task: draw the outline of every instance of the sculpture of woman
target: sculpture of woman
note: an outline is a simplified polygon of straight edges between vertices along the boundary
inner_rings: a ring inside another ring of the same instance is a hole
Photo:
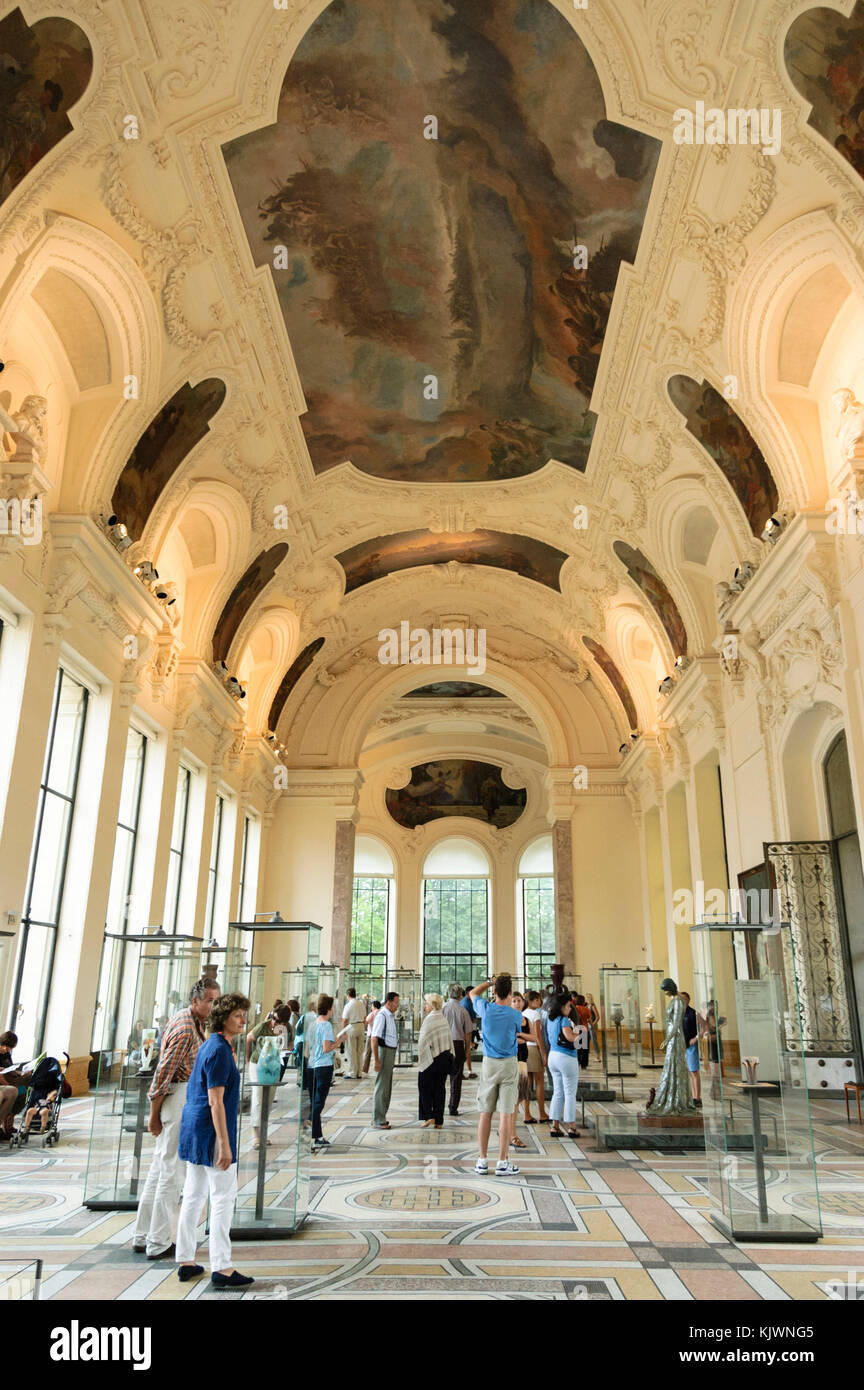
[[[685,1009],[684,999],[679,995],[676,982],[669,977],[661,982],[661,989],[670,999],[666,1017],[666,1034],[659,1047],[667,1051],[659,1083],[651,1103],[646,1108],[645,1114],[653,1116],[696,1117],[700,1113],[693,1104],[686,1063],[685,1043],[682,1026]]]

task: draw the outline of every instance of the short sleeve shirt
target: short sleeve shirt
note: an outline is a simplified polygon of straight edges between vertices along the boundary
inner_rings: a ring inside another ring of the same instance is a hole
[[[313,1068],[334,1066],[334,1051],[324,1052],[324,1045],[325,1041],[335,1042],[335,1037],[332,1022],[319,1017],[316,1025],[309,1065]]]
[[[481,1022],[484,1055],[492,1058],[503,1059],[517,1056],[518,1040],[522,1025],[522,1014],[508,1005],[503,1005],[476,996],[473,1002],[476,1013]]]
[[[231,1046],[221,1033],[213,1033],[199,1049],[188,1085],[187,1096],[181,1119],[178,1152],[179,1159],[198,1165],[213,1166],[216,1143],[216,1133],[211,1114],[208,1093],[211,1088],[224,1087],[224,1103],[227,1129],[233,1162],[237,1161],[236,1133],[239,1098],[239,1074]]]
[[[568,1027],[575,1028],[578,1024],[569,1017],[562,1014],[554,1019],[549,1019],[547,1023],[547,1034],[551,1050],[570,1056],[575,1055],[574,1046],[568,1044],[566,1038],[562,1037],[563,1028]]]

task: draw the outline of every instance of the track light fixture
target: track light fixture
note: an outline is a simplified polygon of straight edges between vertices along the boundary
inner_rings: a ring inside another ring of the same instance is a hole
[[[661,696],[665,696],[671,693],[675,685],[675,680],[671,675],[667,675],[659,684],[658,691]]]
[[[143,560],[133,567],[133,573],[148,587],[153,585],[159,578],[158,571],[150,560]]]
[[[788,519],[783,512],[771,516],[767,522],[761,536],[762,540],[775,544],[788,524]]]
[[[126,527],[115,514],[110,514],[105,523],[105,532],[111,542],[121,554],[133,544]]]

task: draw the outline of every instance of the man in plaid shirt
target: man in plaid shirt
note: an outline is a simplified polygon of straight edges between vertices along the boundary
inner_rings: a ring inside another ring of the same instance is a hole
[[[132,1249],[140,1253],[146,1252],[148,1259],[159,1259],[173,1254],[172,1232],[174,1217],[187,1166],[178,1157],[179,1131],[188,1082],[199,1046],[204,1042],[203,1025],[221,991],[212,979],[202,978],[191,988],[188,1006],[174,1014],[163,1033],[158,1064],[148,1095],[150,1101],[149,1132],[156,1137],[153,1161],[139,1203]]]

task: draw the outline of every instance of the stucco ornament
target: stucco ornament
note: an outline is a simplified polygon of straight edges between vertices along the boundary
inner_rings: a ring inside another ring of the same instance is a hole
[[[832,404],[840,417],[836,432],[842,460],[858,468],[864,467],[864,403],[857,400],[853,391],[848,386],[836,389],[832,396]]]

